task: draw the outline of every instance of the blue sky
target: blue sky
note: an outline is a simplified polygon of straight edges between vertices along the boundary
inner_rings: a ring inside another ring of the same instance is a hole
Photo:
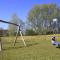
[[[33,5],[38,4],[46,4],[53,3],[57,5],[58,6],[60,6],[59,2],[60,4],[60,0],[0,0],[0,19],[2,19],[8,21],[9,21],[12,14],[15,13],[16,13],[18,17],[24,21],[26,21],[28,12],[32,7]],[[0,28],[5,28],[3,29],[7,28],[8,24],[5,24],[0,22]]]

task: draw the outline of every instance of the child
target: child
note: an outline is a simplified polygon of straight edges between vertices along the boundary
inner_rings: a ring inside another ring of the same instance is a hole
[[[54,35],[51,39],[52,46],[53,45],[54,45],[58,48],[60,48],[60,44],[57,42],[56,41],[56,37]]]

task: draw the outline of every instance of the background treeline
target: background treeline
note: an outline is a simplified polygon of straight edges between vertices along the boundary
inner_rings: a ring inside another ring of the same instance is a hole
[[[16,14],[13,14],[10,19],[10,22],[16,23],[16,24],[21,24],[21,31],[22,31],[23,35],[40,35],[40,34],[53,34],[53,33],[56,33],[57,34],[57,33],[60,33],[60,7],[55,4],[42,4],[42,5],[35,5],[30,9],[30,11],[28,12],[28,14],[27,14],[27,20],[26,21],[24,21],[18,18]],[[12,36],[13,35],[13,36],[16,35],[17,29],[19,28],[17,26],[13,26],[13,25],[8,25],[8,29],[6,31],[3,28],[2,31],[4,31],[4,33],[2,35],[6,35],[7,36],[7,35],[9,36],[10,35]],[[2,33],[0,32],[0,34]],[[0,29],[1,30],[1,29]]]

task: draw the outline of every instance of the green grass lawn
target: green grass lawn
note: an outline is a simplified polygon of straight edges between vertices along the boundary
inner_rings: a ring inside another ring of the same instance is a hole
[[[2,38],[2,40],[3,46],[2,44],[3,48],[3,49],[0,53],[0,60],[60,60],[60,49],[56,48],[55,46],[51,45],[50,39],[52,35],[42,35],[38,36],[24,36],[25,41],[27,45],[27,47],[24,47],[23,43],[21,39],[21,37],[18,37],[17,43],[16,44],[14,49],[14,45],[13,47],[15,38],[13,37],[6,37]],[[60,36],[59,38],[60,35],[57,34],[56,37],[57,35],[57,41],[60,42]]]

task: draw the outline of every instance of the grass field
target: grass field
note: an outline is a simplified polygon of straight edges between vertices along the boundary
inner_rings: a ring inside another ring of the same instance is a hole
[[[56,47],[51,45],[50,39],[52,35],[41,35],[37,36],[24,36],[25,41],[27,45],[27,47],[24,47],[23,43],[20,36],[19,38],[18,36],[17,44],[16,42],[15,49],[13,45],[14,43],[15,37],[6,37],[2,38],[2,42],[3,46],[2,44],[3,48],[3,49],[0,53],[0,60],[60,60],[60,49],[56,48]],[[57,35],[57,41],[60,42],[60,35],[57,34],[56,37]]]

